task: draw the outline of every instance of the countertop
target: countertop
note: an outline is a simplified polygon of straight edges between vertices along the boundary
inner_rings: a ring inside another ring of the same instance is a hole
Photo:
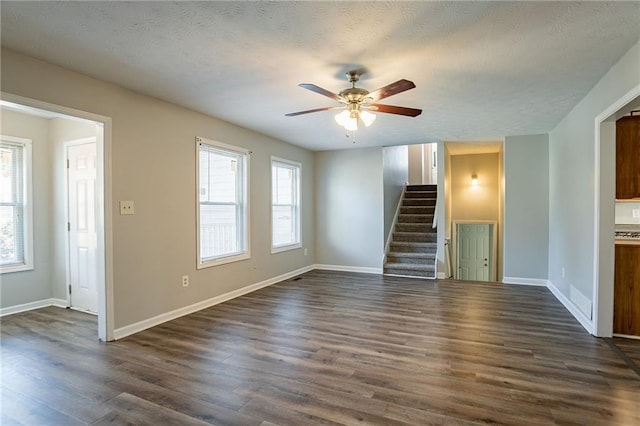
[[[615,232],[640,232],[640,224],[615,224]],[[621,238],[615,237],[615,245],[629,245],[640,246],[640,238]]]

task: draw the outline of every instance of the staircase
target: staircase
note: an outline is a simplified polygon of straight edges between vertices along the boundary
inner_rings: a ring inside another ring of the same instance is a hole
[[[387,253],[383,271],[387,275],[394,275],[427,278],[435,278],[435,269],[437,241],[437,230],[432,227],[437,195],[437,185],[407,185],[392,236],[392,240]]]

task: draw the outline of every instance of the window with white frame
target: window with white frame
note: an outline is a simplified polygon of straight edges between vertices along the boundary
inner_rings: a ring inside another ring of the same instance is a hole
[[[21,271],[33,269],[32,234],[31,147],[31,140],[27,139],[7,136],[0,136],[0,272],[4,273]]]
[[[272,157],[272,178],[271,182],[272,188],[272,209],[271,213],[272,225],[272,252],[282,251],[301,247],[300,226],[300,184],[301,164],[294,162]]]
[[[248,187],[249,151],[197,137],[198,158],[198,267],[206,267],[249,258],[248,229]]]

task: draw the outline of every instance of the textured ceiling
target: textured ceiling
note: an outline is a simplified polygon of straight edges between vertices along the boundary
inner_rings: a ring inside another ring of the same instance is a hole
[[[447,140],[494,140],[511,135],[548,133],[624,53],[640,39],[640,2],[174,2],[1,2],[1,44],[18,51],[153,96],[197,110],[239,125],[314,150],[420,143]],[[299,83],[314,83],[335,93],[349,86],[343,73],[356,68],[368,69],[358,86],[372,90],[403,78],[414,81],[417,88],[386,99],[383,103],[424,109],[417,119],[380,113],[372,127],[358,131],[355,146],[334,122],[332,111],[285,118],[284,113],[334,105],[330,99],[297,87]]]

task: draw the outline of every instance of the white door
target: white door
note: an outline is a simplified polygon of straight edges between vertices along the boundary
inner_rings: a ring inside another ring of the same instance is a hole
[[[96,187],[96,143],[94,138],[93,142],[73,143],[67,145],[68,186],[67,191],[68,196],[69,264],[69,281],[70,303],[73,308],[84,311],[97,312],[98,304],[97,281],[97,243],[96,214],[97,210]]]
[[[491,261],[490,244],[490,224],[458,224],[457,229],[457,279],[466,280],[489,281],[489,266]]]

